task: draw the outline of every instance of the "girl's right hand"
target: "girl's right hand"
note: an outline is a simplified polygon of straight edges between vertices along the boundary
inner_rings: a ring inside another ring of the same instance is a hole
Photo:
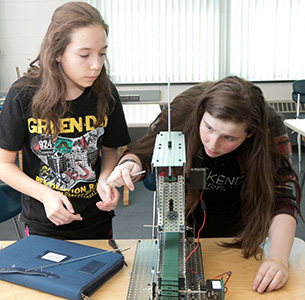
[[[125,185],[127,186],[129,190],[133,191],[134,187],[133,180],[137,181],[137,178],[132,178],[131,175],[139,172],[143,169],[135,162],[129,161],[127,161],[122,164],[117,166],[116,166],[110,175],[107,180],[107,184],[111,186],[118,187]]]
[[[41,201],[43,203],[47,218],[53,223],[58,226],[70,223],[74,221],[81,221],[82,217],[78,214],[76,214],[71,203],[66,196],[56,191],[51,190],[45,193]]]

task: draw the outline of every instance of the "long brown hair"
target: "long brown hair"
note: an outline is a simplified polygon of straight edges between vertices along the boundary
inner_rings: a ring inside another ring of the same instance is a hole
[[[297,180],[297,176],[286,157],[280,154],[276,141],[272,141],[269,128],[274,118],[280,118],[268,105],[259,87],[248,81],[243,80],[237,77],[228,77],[214,84],[204,92],[194,107],[193,115],[184,123],[187,152],[187,170],[191,168],[191,163],[200,145],[198,129],[204,112],[207,112],[214,117],[226,121],[230,121],[238,124],[243,122],[247,124],[247,132],[254,135],[246,139],[239,149],[240,156],[242,163],[243,184],[241,190],[243,229],[234,241],[223,245],[242,249],[245,257],[261,254],[260,246],[265,240],[268,234],[275,205],[275,200],[278,196],[276,187],[291,182],[295,187],[297,204],[300,208],[300,189]],[[281,160],[284,168],[288,168],[293,177],[283,179],[278,172]],[[188,201],[186,205],[187,213],[191,213],[198,204],[198,201]],[[195,127],[192,118],[197,121]]]
[[[33,116],[46,120],[47,124],[47,132],[57,136],[60,130],[59,125],[59,119],[62,118],[69,109],[66,102],[66,86],[63,73],[59,65],[56,60],[57,57],[63,54],[70,41],[70,36],[73,30],[77,28],[86,27],[92,25],[102,25],[107,35],[109,30],[108,26],[103,19],[97,9],[86,3],[82,2],[68,2],[57,8],[53,14],[52,18],[42,43],[39,54],[30,64],[30,69],[21,82],[16,84],[37,89],[34,95],[32,103],[32,110]],[[104,65],[100,74],[92,86],[92,92],[97,95],[97,121],[95,126],[98,126],[103,120],[104,116],[108,109],[109,103],[112,99],[111,92],[111,83],[105,65]],[[51,125],[52,121],[53,127]]]
[[[204,83],[197,85],[176,97],[171,104],[172,129],[181,131],[185,134],[186,154],[186,175],[189,175],[193,160],[202,145],[199,134],[199,126],[204,113],[207,112],[215,118],[236,123],[245,122],[248,133],[253,133],[251,137],[247,138],[237,151],[242,161],[242,172],[244,180],[241,188],[241,192],[243,227],[241,232],[232,243],[223,243],[223,246],[241,248],[245,257],[256,256],[261,254],[260,246],[266,239],[273,215],[275,204],[275,200],[278,196],[276,187],[285,184],[293,184],[296,192],[296,203],[300,209],[300,188],[297,180],[297,176],[286,157],[279,153],[277,141],[272,142],[272,137],[269,129],[273,120],[281,117],[271,109],[265,100],[260,88],[252,83],[232,75],[214,83]],[[153,148],[154,136],[161,130],[167,130],[167,110],[164,110],[153,123],[147,135],[127,151],[137,155],[141,158],[144,168],[148,168]],[[185,210],[187,220],[199,203],[199,191],[187,188]],[[292,176],[288,178],[284,178],[278,173],[280,164],[287,169]]]

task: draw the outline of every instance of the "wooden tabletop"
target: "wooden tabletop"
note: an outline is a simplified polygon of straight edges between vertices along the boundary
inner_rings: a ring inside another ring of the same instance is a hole
[[[304,282],[305,266],[305,242],[296,238],[290,259],[289,278],[285,286],[280,290],[260,295],[251,289],[253,281],[260,263],[253,258],[247,259],[242,258],[241,251],[223,248],[217,245],[220,239],[202,239],[201,243],[205,276],[205,279],[211,279],[227,271],[231,271],[232,275],[227,284],[228,290],[225,296],[225,300],[265,300],[269,299],[276,300],[292,300],[305,299],[305,286]],[[124,252],[125,259],[128,265],[116,274],[99,288],[95,293],[89,297],[93,300],[109,300],[113,299],[117,300],[126,299],[127,295],[134,254],[136,249],[137,240],[117,240],[118,247],[123,248],[131,247],[131,249]],[[58,297],[16,285],[0,280],[0,291],[1,299],[18,300],[48,300],[63,299]],[[90,240],[86,241],[75,241],[77,242],[86,245],[104,249],[110,249],[107,242],[102,240]],[[0,242],[4,248],[13,242]]]

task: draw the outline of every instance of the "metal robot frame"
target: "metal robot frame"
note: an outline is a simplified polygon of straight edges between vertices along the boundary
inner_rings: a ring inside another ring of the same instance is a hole
[[[204,281],[204,275],[200,244],[195,252],[196,242],[194,238],[186,237],[185,214],[185,166],[186,160],[184,135],[180,132],[164,132],[157,134],[152,160],[152,170],[156,176],[157,225],[156,223],[157,237],[150,240],[139,240],[137,246],[130,282],[127,300],[162,300],[183,299],[220,300],[224,299],[224,286],[222,280],[215,279]],[[199,178],[204,178],[203,186],[205,184],[205,176]],[[204,173],[205,169],[199,171]],[[191,177],[196,179],[196,175]]]

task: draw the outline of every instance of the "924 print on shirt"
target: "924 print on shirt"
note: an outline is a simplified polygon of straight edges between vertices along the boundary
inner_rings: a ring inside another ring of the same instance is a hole
[[[76,138],[72,138],[59,136],[53,141],[51,135],[41,134],[35,135],[31,140],[31,151],[39,158],[41,162],[38,176],[36,177],[36,181],[44,184],[54,189],[62,192],[67,196],[90,198],[96,193],[96,185],[97,177],[94,166],[99,156],[98,141],[104,134],[103,124],[99,127],[95,128],[81,136]],[[83,182],[87,184],[78,185]],[[78,187],[73,189],[76,185]]]

